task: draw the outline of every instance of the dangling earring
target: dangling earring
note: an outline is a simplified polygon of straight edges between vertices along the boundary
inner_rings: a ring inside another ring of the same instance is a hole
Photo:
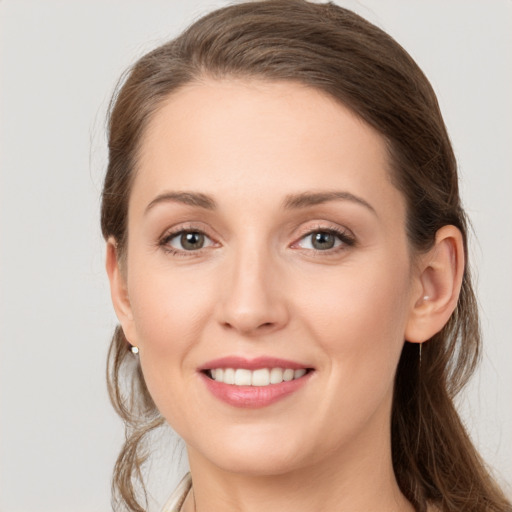
[[[422,344],[424,343],[420,343],[419,346],[419,364],[421,368],[422,356]],[[423,298],[424,301],[428,301],[430,298],[430,296],[426,295]]]
[[[139,353],[139,348],[136,346],[130,346],[130,351],[135,355]]]

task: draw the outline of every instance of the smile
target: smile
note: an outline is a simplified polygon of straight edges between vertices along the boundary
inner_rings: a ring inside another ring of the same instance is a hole
[[[261,387],[279,384],[301,378],[306,374],[308,370],[304,368],[300,369],[264,368],[253,370],[238,368],[239,369],[229,368],[219,368],[207,370],[207,375],[214,380],[226,384],[238,386],[246,386]]]
[[[199,373],[208,391],[215,397],[231,406],[239,408],[259,408],[268,406],[297,392],[309,381],[311,376],[315,373],[314,369],[302,363],[287,360],[265,357],[250,360],[238,357],[229,357],[211,361],[199,369]]]

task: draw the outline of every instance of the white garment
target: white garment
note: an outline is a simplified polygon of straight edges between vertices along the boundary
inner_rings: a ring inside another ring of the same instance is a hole
[[[180,512],[183,504],[187,496],[190,491],[192,484],[190,473],[187,473],[180,482],[161,510],[161,512]]]

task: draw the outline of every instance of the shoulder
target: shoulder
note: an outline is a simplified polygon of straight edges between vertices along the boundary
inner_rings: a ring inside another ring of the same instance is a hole
[[[182,479],[161,510],[161,512],[180,512],[182,506],[189,491],[191,487],[191,478],[190,473],[187,473]]]

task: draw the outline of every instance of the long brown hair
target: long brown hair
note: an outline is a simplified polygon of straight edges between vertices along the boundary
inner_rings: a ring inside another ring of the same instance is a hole
[[[330,3],[315,4],[302,0],[269,0],[237,4],[217,10],[201,18],[178,37],[141,58],[133,67],[112,102],[109,121],[109,162],[103,192],[101,222],[104,238],[115,237],[122,258],[126,247],[128,205],[141,137],[152,115],[169,95],[188,84],[206,77],[223,79],[235,77],[298,82],[325,92],[352,110],[380,133],[387,141],[394,185],[403,193],[407,203],[407,232],[411,247],[418,253],[432,247],[438,229],[451,223],[462,231],[467,257],[467,221],[460,202],[456,161],[433,89],[420,69],[403,48],[386,33],[352,12]],[[444,329],[423,345],[421,366],[416,345],[405,342],[397,370],[392,415],[392,453],[395,474],[401,490],[418,511],[425,511],[429,502],[443,511],[511,511],[512,507],[491,477],[469,438],[452,401],[473,372],[479,356],[480,336],[477,306],[467,265],[457,308]],[[150,431],[164,423],[148,393],[140,367],[129,351],[122,329],[117,327],[109,352],[107,373],[110,395],[115,408],[126,424],[126,440],[115,466],[113,482],[114,502],[131,511],[143,511],[138,495],[144,488],[142,466],[148,455],[145,439]]]

